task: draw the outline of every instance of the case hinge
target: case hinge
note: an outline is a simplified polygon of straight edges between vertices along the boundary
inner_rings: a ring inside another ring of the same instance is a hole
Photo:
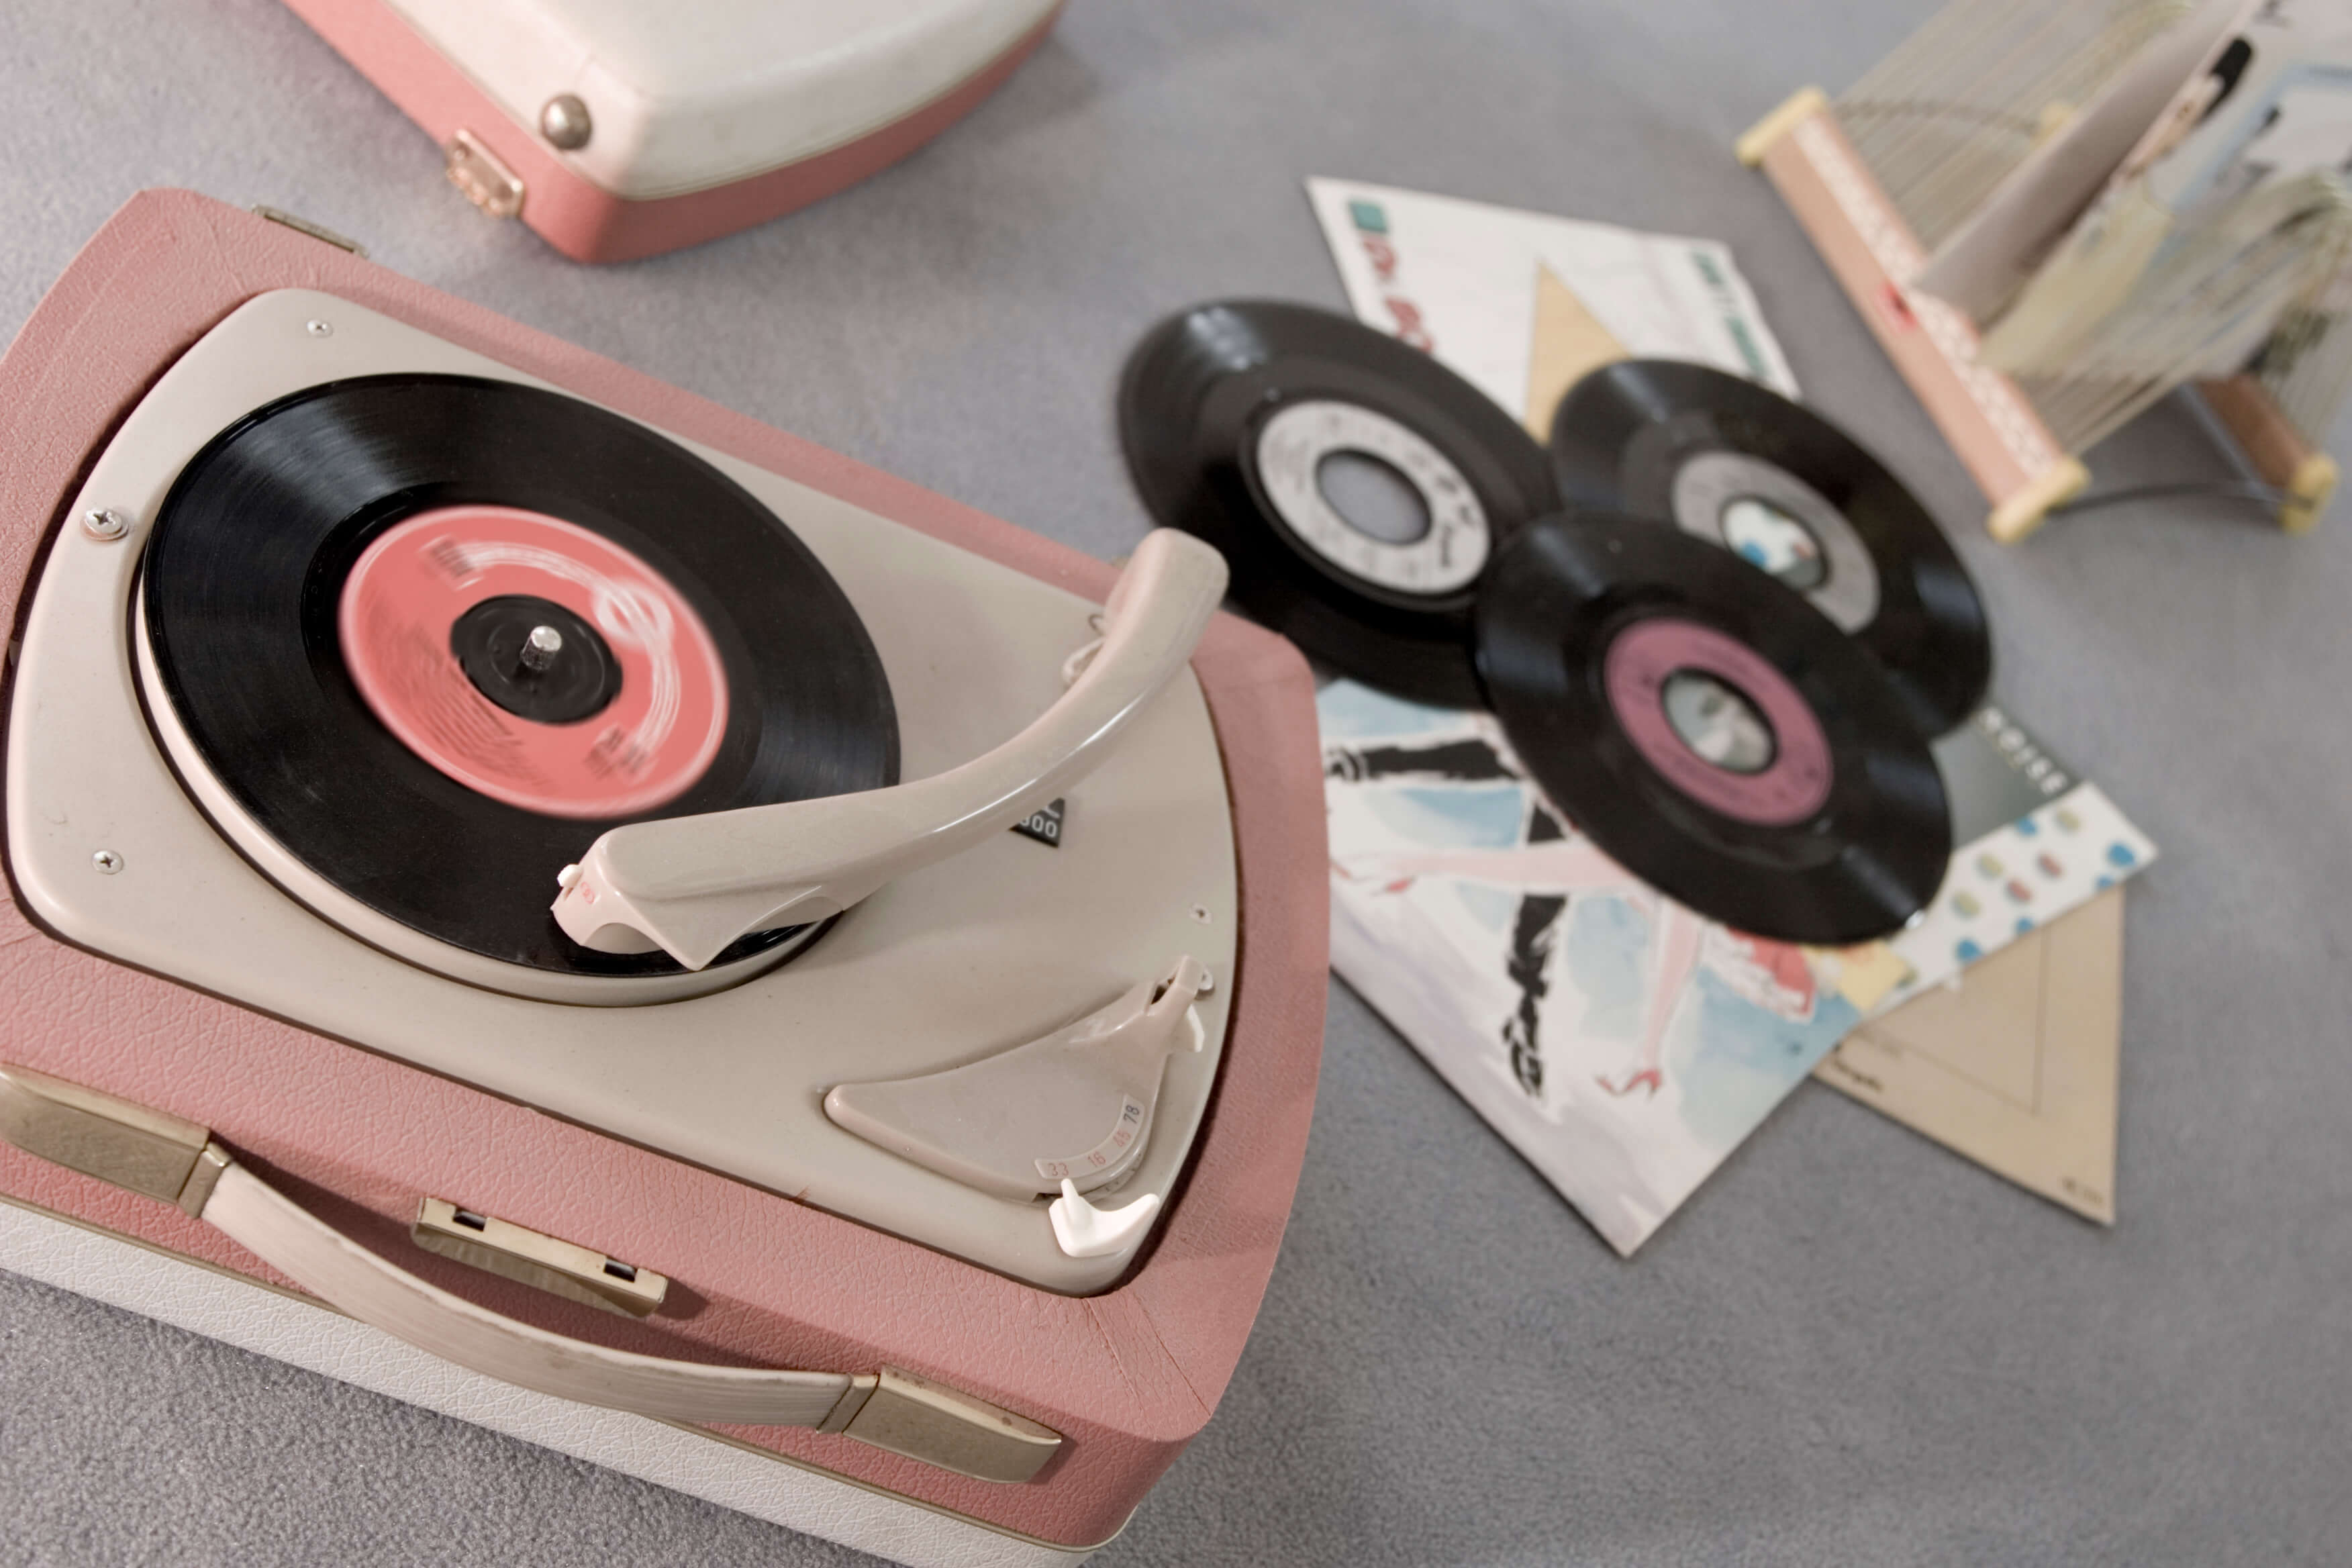
[[[348,252],[362,259],[367,258],[368,251],[364,245],[327,227],[291,213],[268,205],[256,205],[250,209],[256,216]]]
[[[526,190],[521,177],[468,130],[457,130],[444,149],[447,178],[484,214],[499,218],[516,216],[522,208]]]

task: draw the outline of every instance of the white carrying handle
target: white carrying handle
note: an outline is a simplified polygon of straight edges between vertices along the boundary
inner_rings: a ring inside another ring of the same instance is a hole
[[[701,969],[745,932],[813,922],[838,914],[900,875],[971,847],[1046,804],[1098,764],[1132,720],[1186,663],[1225,591],[1226,564],[1213,548],[1188,535],[1164,528],[1146,535],[1106,605],[1101,647],[1061,699],[1018,735],[997,749],[947,773],[887,789],[630,825],[604,833],[564,877],[552,912],[572,940],[602,952],[646,952],[659,947],[688,969]]]
[[[1031,1479],[1063,1444],[1054,1430],[950,1387],[891,1368],[856,1374],[712,1365],[616,1350],[542,1330],[485,1309],[415,1276],[345,1237],[272,1188],[197,1124],[57,1079],[0,1062],[0,1142],[180,1208],[217,1228],[260,1259],[342,1311],[420,1349],[490,1377],[542,1394],[656,1417],[690,1422],[794,1426],[843,1435],[980,1479],[1013,1483]]]

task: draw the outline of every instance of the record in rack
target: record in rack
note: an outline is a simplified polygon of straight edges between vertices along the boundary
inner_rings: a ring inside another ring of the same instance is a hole
[[[1473,589],[1492,552],[1529,519],[1552,508],[1552,483],[1540,448],[1491,400],[1424,353],[1356,321],[1318,309],[1265,301],[1199,305],[1154,328],[1129,357],[1118,397],[1120,435],[1135,484],[1157,521],[1202,536],[1229,558],[1234,596],[1254,616],[1345,673],[1408,698],[1460,708],[1482,704],[1468,647]]]
[[[1538,521],[1504,546],[1478,598],[1475,642],[1481,677],[1511,745],[1548,795],[1599,848],[1636,876],[1699,913],[1755,935],[1815,944],[1848,943],[1892,933],[1931,900],[1948,863],[1952,835],[1943,786],[1929,748],[1879,665],[1797,593],[1724,551],[1651,521],[1591,513]]]
[[[1872,456],[1828,421],[1763,386],[1705,365],[1635,359],[1606,365],[1588,374],[1563,396],[1553,421],[1550,447],[1556,482],[1567,505],[1674,521],[1683,531],[1729,549],[1800,592],[1886,667],[1914,722],[1930,737],[1948,731],[1976,710],[1990,683],[1991,651],[1986,615],[1974,586],[1949,542],[1917,500]]]
[[[161,510],[143,567],[140,605],[153,686],[194,756],[176,752],[302,867],[380,915],[472,952],[557,973],[638,976],[676,971],[667,955],[597,953],[570,942],[549,912],[557,874],[610,826],[882,787],[898,777],[898,729],[887,678],[855,609],[821,563],[765,506],[709,464],[646,427],[567,396],[509,383],[443,375],[384,375],[316,386],[258,411],[221,434],[187,466]],[[747,936],[719,963],[771,951],[792,931]]]

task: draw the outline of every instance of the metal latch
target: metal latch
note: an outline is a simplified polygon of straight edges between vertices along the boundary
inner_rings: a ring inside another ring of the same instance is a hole
[[[597,1251],[434,1197],[426,1197],[412,1228],[412,1241],[424,1249],[584,1305],[632,1318],[645,1318],[661,1306],[669,1282],[664,1275],[617,1260]]]
[[[522,179],[468,130],[458,129],[444,149],[447,177],[476,206],[489,216],[502,218],[515,216],[520,212],[526,190]]]
[[[112,1096],[12,1065],[0,1064],[0,1139],[28,1153],[138,1194],[176,1205],[194,1216],[200,1214],[228,1159],[201,1125]]]
[[[979,1479],[1004,1484],[1030,1481],[1060,1447],[1064,1438],[1050,1428],[945,1385],[895,1368],[885,1367],[877,1373],[855,1376],[851,1388],[818,1430],[847,1436],[877,1447]]]

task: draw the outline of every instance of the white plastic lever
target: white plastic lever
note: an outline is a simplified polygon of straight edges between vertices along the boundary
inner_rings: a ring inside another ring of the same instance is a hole
[[[1186,954],[1155,981],[1140,983],[1113,1003],[1031,1042],[951,1068],[907,1079],[841,1084],[823,1101],[827,1117],[844,1129],[915,1163],[982,1190],[1024,1202],[1070,1181],[1088,1192],[1123,1177],[1140,1159],[1149,1140],[1168,1057],[1204,1048],[1204,1030],[1193,1003],[1208,979],[1204,967]]]
[[[1001,747],[951,771],[887,789],[630,825],[605,832],[562,878],[552,912],[572,940],[606,952],[663,950],[689,969],[700,969],[744,933],[823,920],[849,908],[895,878],[981,843],[1055,798],[1099,763],[1133,719],[1186,663],[1224,593],[1226,564],[1213,548],[1181,532],[1161,529],[1145,536],[1105,606],[1103,645],[1066,692],[1035,721]]]
[[[1077,1259],[1125,1254],[1133,1248],[1145,1234],[1161,1202],[1159,1194],[1150,1193],[1115,1211],[1097,1208],[1078,1193],[1074,1184],[1066,1179],[1061,1184],[1061,1194],[1049,1207],[1049,1218],[1057,1243],[1067,1256]]]

